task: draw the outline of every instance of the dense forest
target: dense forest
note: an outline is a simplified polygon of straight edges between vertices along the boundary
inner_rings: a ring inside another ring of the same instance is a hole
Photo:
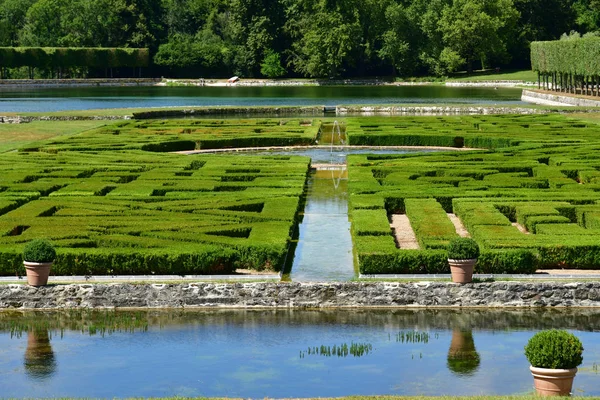
[[[508,68],[529,68],[529,45],[531,41],[559,39],[563,33],[575,31],[589,35],[600,30],[600,0],[0,0],[0,46],[87,47],[149,47],[153,63],[148,74],[157,76],[204,77],[239,75],[245,77],[313,77],[324,78],[378,76],[444,75],[457,70],[497,67]]]

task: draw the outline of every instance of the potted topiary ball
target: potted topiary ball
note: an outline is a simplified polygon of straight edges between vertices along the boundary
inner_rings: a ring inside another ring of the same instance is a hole
[[[548,396],[569,396],[577,369],[583,360],[583,347],[581,341],[573,334],[563,330],[545,330],[537,333],[530,339],[525,347],[525,354],[531,365],[530,370],[534,378],[534,386],[538,394]]]
[[[28,284],[32,286],[42,286],[47,285],[50,269],[56,257],[56,251],[54,247],[49,241],[42,239],[34,239],[25,246],[23,253],[23,261],[26,271]]]
[[[452,240],[449,244],[447,249],[448,253],[448,262],[450,266],[452,278],[452,281],[456,283],[467,283],[472,282],[472,277],[474,268],[480,253],[479,245],[471,238],[459,237]]]

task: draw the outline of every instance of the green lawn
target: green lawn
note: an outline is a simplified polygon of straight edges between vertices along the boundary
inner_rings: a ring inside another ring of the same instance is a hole
[[[64,135],[71,135],[101,126],[107,123],[107,121],[55,121],[51,122],[45,121],[35,121],[30,123],[14,124],[0,124],[0,153],[11,151],[17,149],[22,146],[35,142],[42,141]]]
[[[471,74],[463,73],[458,73],[449,77],[448,81],[463,81],[465,82],[472,81],[476,82],[481,81],[500,81],[505,80],[529,82],[537,82],[537,73],[531,70],[509,71],[501,71],[497,73],[492,70],[481,72],[475,72]]]

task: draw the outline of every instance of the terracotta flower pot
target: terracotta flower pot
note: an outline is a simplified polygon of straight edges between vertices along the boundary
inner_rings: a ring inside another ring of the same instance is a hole
[[[574,378],[578,369],[577,368],[567,369],[549,369],[530,366],[530,370],[534,378],[534,386],[538,394],[544,396],[569,396],[571,392]]]
[[[53,263],[52,262],[46,263],[38,263],[34,262],[24,261],[24,265],[26,269],[27,281],[29,285],[34,286],[43,286],[47,285],[50,269]]]
[[[472,278],[474,267],[477,263],[477,259],[466,259],[462,260],[454,259],[447,259],[451,270],[452,282],[457,283],[467,283],[472,282]]]

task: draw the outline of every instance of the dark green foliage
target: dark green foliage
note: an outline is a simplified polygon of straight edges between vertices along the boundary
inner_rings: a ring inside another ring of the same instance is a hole
[[[56,258],[56,251],[53,245],[48,240],[42,239],[35,239],[26,244],[23,253],[23,260],[25,261],[41,263],[53,262]]]
[[[532,70],[544,73],[567,73],[585,76],[600,75],[600,38],[596,37],[572,40],[562,40],[531,43],[531,56]]]
[[[478,258],[477,267],[477,272],[485,274],[534,274],[538,266],[537,259],[532,251],[524,249],[516,249],[514,250],[493,250],[483,251]]]
[[[532,366],[540,368],[557,369],[568,369],[575,368],[581,364],[583,360],[583,346],[580,340],[573,334],[563,330],[556,330],[552,330],[540,331],[530,338],[525,348],[525,355]]]
[[[433,250],[429,251],[413,250],[404,250],[391,253],[379,254],[374,254],[362,253],[359,260],[360,266],[360,270],[362,274],[423,274],[446,273],[448,269],[447,258],[447,254],[445,251]]]
[[[32,47],[0,47],[0,66],[10,68],[25,66],[39,68],[60,67],[64,68],[75,67],[92,67],[99,68],[122,67],[147,67],[149,64],[149,50],[146,48],[83,48],[66,48],[46,47],[42,48]]]
[[[459,237],[453,239],[449,244],[447,249],[448,253],[448,258],[451,259],[461,260],[468,259],[474,259],[479,257],[480,251],[478,244],[473,239],[465,237]]]

